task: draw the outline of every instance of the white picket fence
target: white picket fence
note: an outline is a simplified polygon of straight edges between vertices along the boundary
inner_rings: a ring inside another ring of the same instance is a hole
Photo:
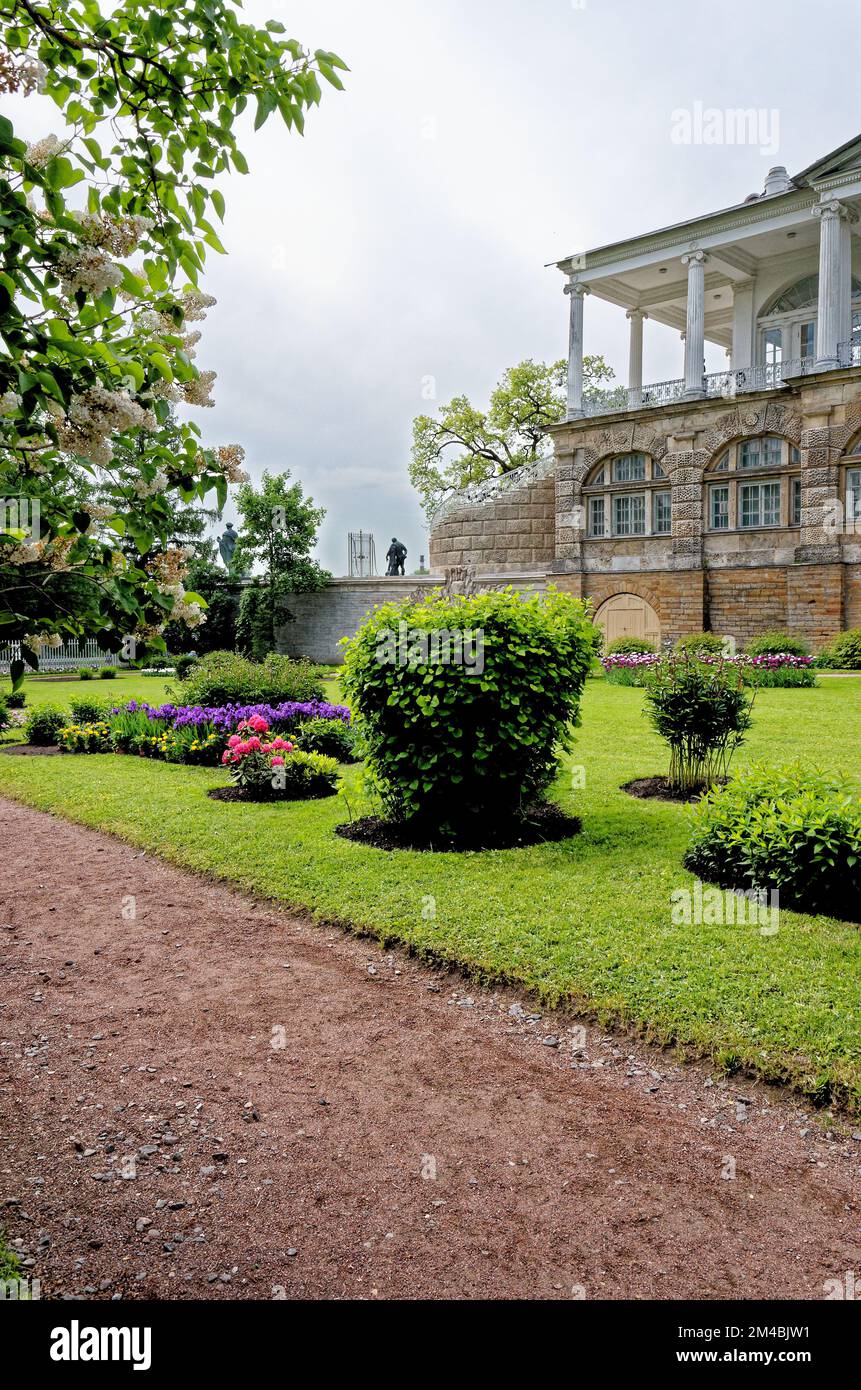
[[[39,652],[39,672],[64,671],[82,666],[116,666],[120,664],[118,654],[106,652],[100,649],[95,639],[88,639],[82,642],[72,641],[53,646],[42,646]],[[0,672],[8,673],[11,662],[21,658],[20,643],[14,642],[0,647]]]

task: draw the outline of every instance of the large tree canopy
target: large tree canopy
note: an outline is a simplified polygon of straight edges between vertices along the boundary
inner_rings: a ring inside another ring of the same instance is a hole
[[[458,396],[439,409],[437,417],[421,415],[414,420],[410,478],[429,517],[448,496],[470,485],[505,474],[540,457],[548,449],[547,427],[565,417],[567,363],[560,361],[550,364],[527,360],[507,370],[492,394],[487,412],[473,406],[466,396]],[[613,381],[613,373],[600,355],[584,357],[584,398],[590,399],[602,393],[602,385]]]
[[[273,19],[262,29],[244,22],[229,0],[123,0],[106,15],[96,0],[1,0],[0,92],[47,95],[62,113],[63,132],[25,145],[6,117],[0,117],[0,495],[7,503],[0,525],[0,643],[20,638],[31,665],[46,636],[96,637],[112,650],[130,642],[162,648],[161,631],[168,620],[200,621],[198,597],[182,589],[182,554],[167,548],[177,498],[187,503],[213,492],[220,509],[230,482],[243,482],[240,447],[204,448],[197,425],[170,421],[171,403],[209,406],[213,375],[194,363],[195,324],[213,302],[199,287],[207,250],[223,250],[214,225],[226,206],[215,181],[227,171],[248,172],[233,126],[250,101],[256,108],[255,129],[277,111],[289,129],[303,131],[305,109],[320,101],[320,78],[339,88],[343,61],[325,50],[309,53]]]

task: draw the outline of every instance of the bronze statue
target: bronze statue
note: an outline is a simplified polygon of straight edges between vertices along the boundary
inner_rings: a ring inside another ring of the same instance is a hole
[[[224,534],[218,538],[218,546],[221,557],[226,569],[230,571],[239,534],[234,530],[233,523],[228,522]]]
[[[404,563],[408,552],[406,546],[394,536],[386,555],[388,566],[385,576],[392,577],[405,574]]]

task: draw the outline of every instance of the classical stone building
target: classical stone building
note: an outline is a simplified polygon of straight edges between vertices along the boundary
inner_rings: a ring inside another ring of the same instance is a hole
[[[782,167],[770,170],[763,192],[723,211],[562,260],[570,309],[568,417],[552,429],[554,457],[450,500],[434,519],[430,552],[432,573],[465,563],[489,579],[500,572],[551,582],[592,600],[607,637],[633,633],[663,640],[706,628],[742,641],[768,628],[789,627],[818,647],[841,628],[861,625],[861,272],[857,242],[861,206],[861,136],[791,178]],[[628,391],[589,398],[583,392],[584,299],[593,294],[626,310],[630,325]],[[648,386],[642,380],[643,331],[649,318],[680,330],[684,343],[684,377]],[[704,341],[726,349],[727,369],[705,374]]]

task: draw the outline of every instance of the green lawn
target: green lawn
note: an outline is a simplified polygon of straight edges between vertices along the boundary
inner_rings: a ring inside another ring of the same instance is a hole
[[[670,894],[693,881],[680,865],[686,841],[685,808],[665,803],[636,801],[618,790],[621,782],[665,769],[665,750],[642,716],[642,692],[589,681],[575,747],[555,790],[560,803],[583,818],[583,833],[561,843],[492,853],[387,853],[345,841],[331,832],[348,815],[344,799],[264,806],[213,803],[204,791],[225,781],[222,772],[106,755],[43,759],[0,757],[0,792],[123,837],[180,864],[223,877],[255,892],[412,948],[432,958],[459,963],[483,979],[509,980],[536,991],[548,1004],[567,1002],[605,1022],[624,1024],[730,1067],[741,1066],[825,1100],[831,1094],[861,1111],[861,928],[829,919],[781,912],[779,932],[764,936],[755,926],[673,925]],[[861,709],[861,679],[826,680],[817,691],[760,691],[745,757],[777,762],[798,758],[859,777],[857,728]],[[585,789],[572,790],[571,764],[585,769]]]
[[[24,689],[28,706],[55,704],[63,708],[67,707],[70,700],[77,698],[95,698],[118,703],[134,698],[157,704],[169,699],[168,687],[175,684],[174,678],[144,677],[137,673],[129,673],[110,680],[94,679],[90,681],[81,681],[76,677],[66,679],[38,678],[25,678]],[[8,678],[0,678],[0,698],[8,693],[11,688]]]

